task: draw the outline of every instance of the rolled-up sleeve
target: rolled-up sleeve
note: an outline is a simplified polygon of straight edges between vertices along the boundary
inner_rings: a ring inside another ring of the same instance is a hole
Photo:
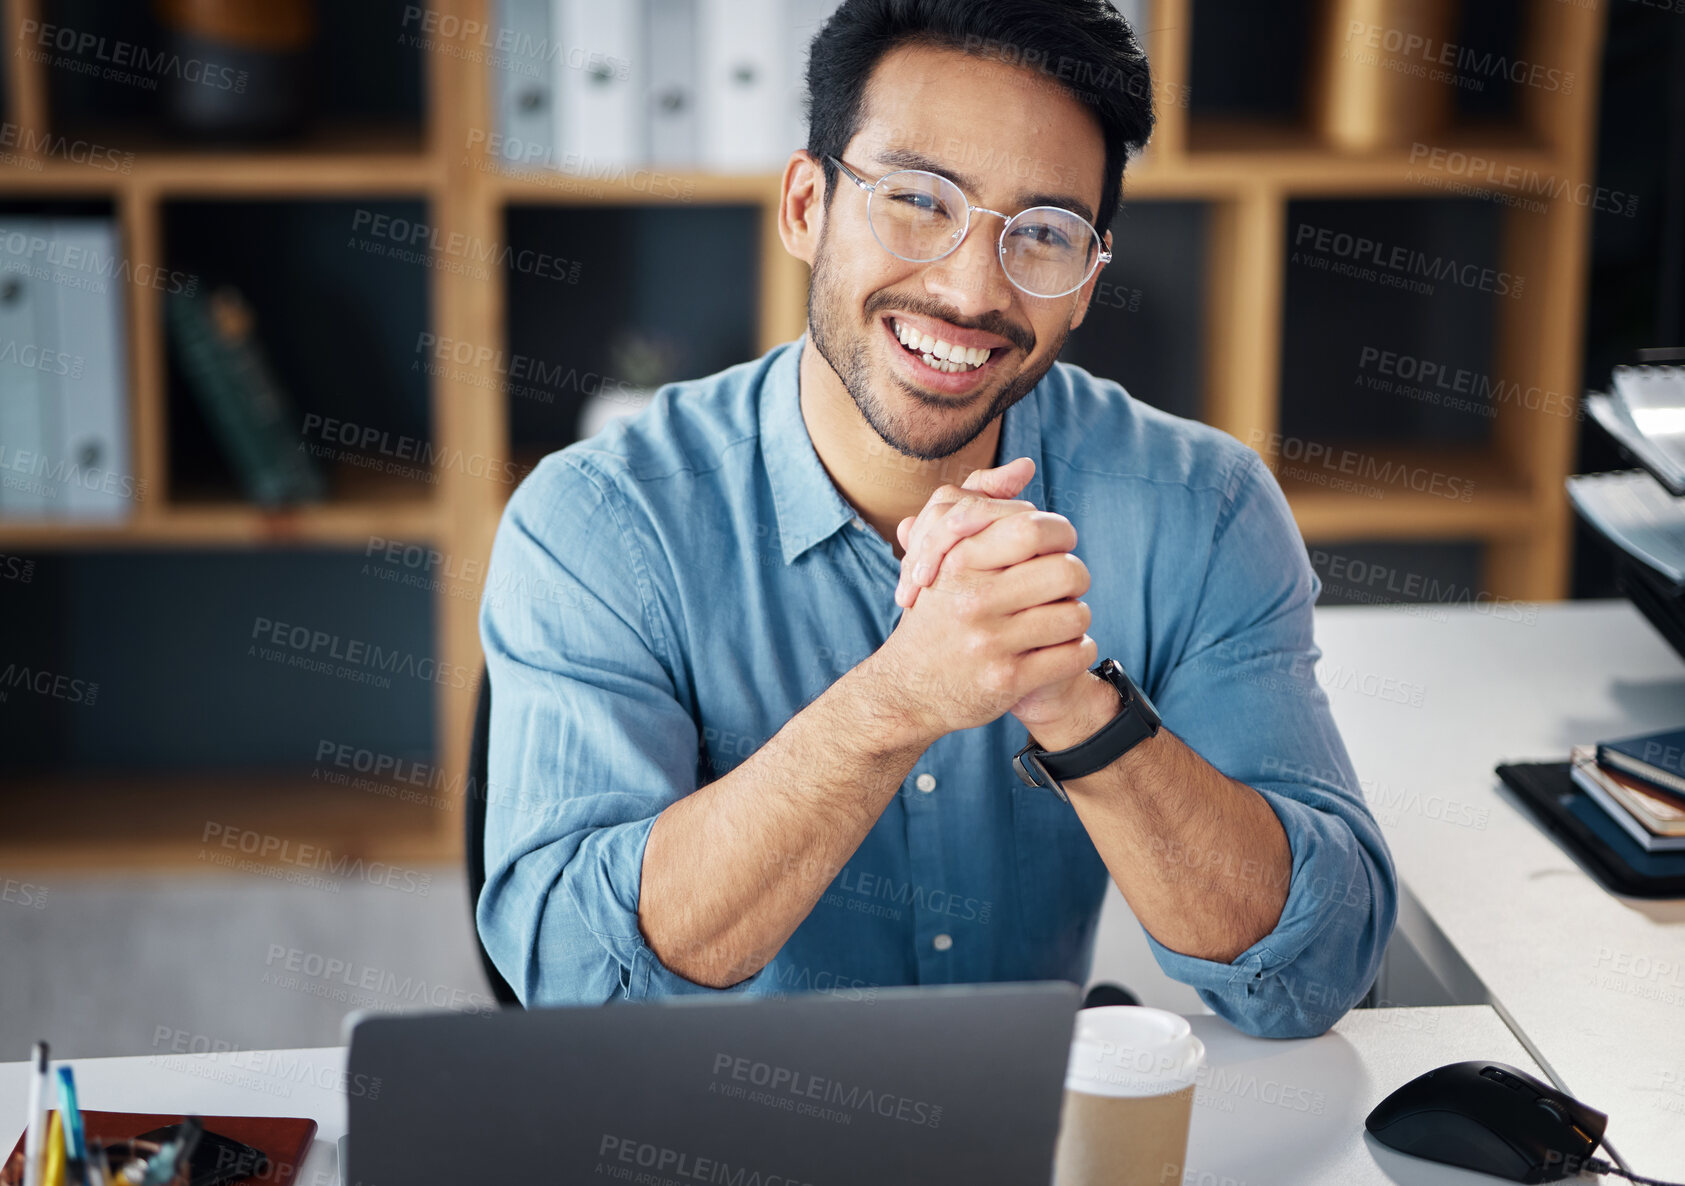
[[[1320,587],[1285,499],[1263,462],[1249,449],[1234,467],[1216,523],[1194,624],[1179,659],[1152,694],[1168,728],[1221,772],[1257,790],[1279,818],[1291,849],[1291,878],[1282,914],[1275,928],[1227,965],[1186,956],[1147,939],[1165,973],[1194,987],[1209,1007],[1244,1031],[1261,1036],[1298,1037],[1322,1033],[1365,994],[1378,968],[1396,918],[1396,880],[1390,854],[1360,788],[1316,673],[1313,609]],[[1264,877],[1260,866],[1222,851],[1165,853],[1164,858],[1198,876]]]
[[[664,629],[638,523],[623,493],[587,460],[558,455],[543,461],[512,497],[497,533],[480,612],[481,637],[492,687],[485,848],[487,878],[475,915],[487,952],[525,1005],[581,1004],[691,992],[714,992],[665,968],[642,939],[637,918],[644,848],[657,814],[698,785],[698,729],[676,692],[670,631]],[[766,969],[728,991],[755,991]]]

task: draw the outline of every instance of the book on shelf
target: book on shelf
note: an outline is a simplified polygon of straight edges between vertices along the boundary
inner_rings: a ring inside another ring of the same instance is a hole
[[[1569,759],[1572,780],[1609,815],[1611,819],[1648,852],[1668,852],[1685,851],[1685,803],[1657,792],[1644,782],[1601,764],[1597,757],[1599,746],[1574,746]]]
[[[114,223],[104,218],[33,218],[8,221],[3,228],[7,240],[22,246],[0,261],[0,516],[108,522],[126,518],[143,491],[129,470],[128,397],[120,278],[123,267]]]
[[[171,293],[166,304],[166,324],[188,386],[207,419],[246,497],[263,507],[274,507],[320,500],[324,494],[324,481],[302,438],[299,419],[286,392],[275,375],[256,336],[251,310],[237,290],[225,285],[200,298]]]

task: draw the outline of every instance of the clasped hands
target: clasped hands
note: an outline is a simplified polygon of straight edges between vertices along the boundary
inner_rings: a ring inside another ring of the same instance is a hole
[[[923,724],[932,737],[992,722],[1008,710],[1029,730],[1061,720],[1081,701],[1098,646],[1087,634],[1092,612],[1081,599],[1091,584],[1087,567],[1072,551],[1078,538],[1071,521],[1016,497],[1034,477],[1034,462],[1023,456],[997,468],[974,471],[961,486],[945,485],[934,492],[919,514],[902,520],[896,532],[905,554],[894,600],[904,609],[900,623],[877,654],[905,712]]]

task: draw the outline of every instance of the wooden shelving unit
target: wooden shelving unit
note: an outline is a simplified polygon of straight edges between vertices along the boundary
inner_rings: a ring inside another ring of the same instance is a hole
[[[1127,176],[1126,201],[1195,200],[1209,208],[1203,417],[1243,440],[1266,440],[1278,427],[1289,201],[1313,197],[1433,199],[1441,194],[1413,179],[1407,152],[1352,156],[1323,148],[1304,124],[1201,119],[1173,99],[1188,94],[1192,0],[1153,0],[1147,33],[1161,109],[1155,141]],[[508,171],[467,134],[496,126],[484,64],[468,58],[426,52],[426,123],[421,132],[341,128],[273,152],[199,153],[113,140],[135,150],[128,172],[104,172],[50,158],[0,168],[0,192],[30,198],[111,199],[131,262],[162,266],[162,204],[169,199],[399,197],[422,200],[439,232],[500,243],[508,207],[672,204],[630,185],[558,174]],[[159,293],[134,285],[126,292],[133,474],[148,490],[129,522],[112,528],[0,522],[0,550],[11,552],[142,547],[219,548],[360,544],[372,535],[431,544],[458,558],[485,558],[508,489],[444,467],[424,492],[363,489],[326,504],[277,515],[172,489],[166,427],[164,338]],[[1433,450],[1431,465],[1472,479],[1477,491],[1468,503],[1399,490],[1377,499],[1282,478],[1307,540],[1475,540],[1485,544],[1485,587],[1496,596],[1549,599],[1565,594],[1570,521],[1562,484],[1574,450],[1574,419],[1503,408],[1486,450]],[[68,832],[64,812],[26,813],[0,837],[0,868],[126,863],[194,865],[190,831],[220,795],[252,806],[268,829],[389,859],[451,858],[461,850],[456,811],[401,812],[375,794],[330,793],[319,784],[248,787],[232,776],[146,787],[146,822],[125,845]],[[1502,266],[1530,278],[1524,297],[1502,302],[1493,371],[1510,382],[1577,393],[1590,210],[1569,200],[1548,200],[1545,212],[1505,210]],[[1576,75],[1572,95],[1527,89],[1517,122],[1453,129],[1437,142],[1520,169],[1575,185],[1588,178],[1604,15],[1596,9],[1550,0],[1524,0],[1525,53]],[[688,203],[759,208],[757,342],[765,350],[805,329],[806,267],[784,254],[776,233],[776,175],[678,177]],[[432,436],[439,447],[510,458],[509,412],[494,374],[454,367],[431,379]],[[505,278],[430,269],[431,328],[440,336],[498,347],[506,342]],[[27,55],[10,55],[8,110],[25,143],[52,126],[45,77]],[[440,661],[477,670],[481,661],[473,599],[438,596],[436,652]],[[448,771],[465,769],[475,690],[441,686],[436,695],[437,762]],[[23,20],[39,18],[36,0],[4,0],[7,45],[16,46]],[[440,0],[439,8],[487,24],[490,0]],[[1422,451],[1369,445],[1368,456],[1419,464]],[[53,797],[85,793],[57,783],[38,789]],[[31,801],[30,787],[4,792]]]

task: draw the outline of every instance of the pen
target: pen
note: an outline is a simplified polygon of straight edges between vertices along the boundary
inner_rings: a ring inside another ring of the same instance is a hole
[[[58,1066],[60,1112],[63,1116],[66,1151],[66,1176],[71,1186],[87,1186],[86,1177],[87,1153],[83,1121],[79,1108],[73,1070],[69,1065]]]
[[[56,1110],[52,1112],[47,1134],[41,1176],[42,1186],[65,1186],[65,1148],[62,1110]]]
[[[44,1042],[39,1042],[34,1046],[33,1057],[35,1072],[31,1080],[29,1098],[29,1114],[25,1148],[24,1171],[24,1186],[42,1186],[42,1158],[46,1136],[46,1124],[48,1045]]]

